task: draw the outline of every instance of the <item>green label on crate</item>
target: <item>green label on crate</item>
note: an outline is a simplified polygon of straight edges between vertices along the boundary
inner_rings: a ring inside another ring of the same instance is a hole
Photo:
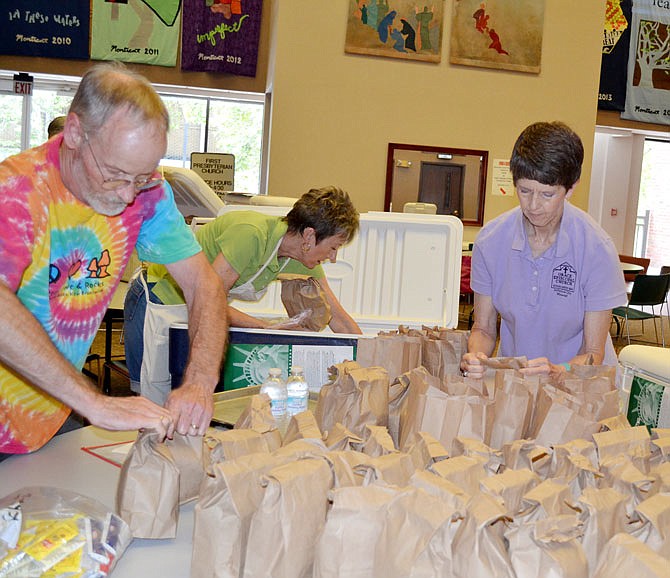
[[[645,425],[649,428],[662,427],[667,427],[670,420],[670,388],[644,378],[639,375],[635,375],[632,380],[627,412],[628,421],[633,426]]]
[[[280,367],[284,379],[288,378],[289,371],[294,364],[303,367],[305,378],[311,391],[318,392],[323,384],[328,383],[328,369],[333,365],[348,360],[356,360],[356,347],[351,345],[306,345],[284,344],[232,344],[228,347],[224,368],[223,389],[227,391],[262,384],[272,367]]]
[[[290,345],[286,344],[273,345],[263,344],[231,344],[228,349],[224,369],[224,391],[262,384],[269,372],[269,368],[276,367],[282,369],[283,377],[287,377],[289,365],[289,351]]]

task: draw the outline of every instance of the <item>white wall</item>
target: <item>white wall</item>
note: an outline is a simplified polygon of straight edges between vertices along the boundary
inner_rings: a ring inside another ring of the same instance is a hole
[[[589,212],[611,236],[619,252],[632,254],[632,245],[627,249],[627,224],[632,220],[634,227],[639,189],[639,171],[641,167],[641,149],[644,143],[644,138],[629,131],[617,131],[597,130],[594,143],[594,164],[589,199]]]
[[[588,212],[611,236],[619,252],[625,254],[633,254],[639,193],[645,142],[645,138],[668,138],[659,132],[633,129],[606,127],[596,127],[594,148],[592,177],[590,187]],[[616,210],[616,215],[612,215],[612,209]]]
[[[311,187],[334,183],[349,191],[360,211],[383,210],[387,143],[393,142],[489,150],[489,159],[508,158],[515,139],[525,126],[539,120],[563,120],[572,126],[584,140],[586,155],[582,181],[573,198],[576,205],[587,208],[595,125],[605,1],[546,0],[541,73],[531,74],[454,65],[449,64],[452,0],[446,0],[442,55],[440,64],[344,54],[348,1],[301,2],[286,0],[273,3],[273,33],[272,112],[268,190],[272,195],[297,196]],[[485,215],[486,221],[516,205],[516,199],[491,195],[491,170],[489,166]],[[478,229],[468,227],[464,232],[465,241],[473,239]]]

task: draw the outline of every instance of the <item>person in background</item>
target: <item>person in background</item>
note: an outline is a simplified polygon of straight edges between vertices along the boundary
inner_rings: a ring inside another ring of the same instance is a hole
[[[56,116],[49,124],[47,130],[49,139],[63,131],[65,124],[66,116]]]
[[[171,189],[156,170],[167,146],[168,112],[149,82],[119,63],[93,66],[84,76],[72,102],[62,134],[0,163],[0,362],[0,457],[31,452],[43,446],[59,431],[73,409],[92,424],[111,430],[153,428],[163,437],[178,433],[202,434],[208,426],[213,408],[212,393],[217,382],[227,331],[223,284],[208,262],[175,205]],[[143,258],[167,264],[167,268],[183,289],[191,316],[191,341],[194,345],[182,387],[173,393],[165,408],[138,397],[108,397],[99,392],[80,371],[134,245]]]
[[[615,246],[603,229],[588,215],[568,202],[579,180],[584,155],[582,142],[577,134],[562,122],[538,122],[527,127],[518,138],[513,149],[510,166],[520,206],[498,217],[483,227],[473,245],[471,285],[474,292],[474,322],[468,344],[468,352],[462,357],[461,368],[464,374],[476,378],[483,376],[482,360],[494,353],[497,337],[497,320],[500,315],[500,356],[526,356],[529,360],[525,373],[560,373],[574,364],[616,364],[616,356],[609,333],[612,308],[626,303],[626,292]]]
[[[335,332],[361,334],[360,328],[339,302],[328,285],[321,263],[327,260],[336,262],[338,248],[352,240],[359,227],[359,216],[347,193],[338,188],[330,186],[311,190],[300,197],[285,217],[270,216],[257,211],[231,211],[200,227],[195,233],[206,256],[223,282],[228,299],[251,301],[260,300],[270,284],[282,273],[302,274],[315,277],[324,291],[332,313],[330,328]],[[144,323],[147,295],[142,277],[131,282],[124,307],[125,353],[133,390],[139,392],[148,386],[140,384],[144,351]],[[166,305],[174,305],[184,302],[181,292],[165,267],[151,264],[145,274],[150,302]],[[229,326],[264,329],[299,329],[298,324],[292,321],[277,324],[253,317],[228,305]]]

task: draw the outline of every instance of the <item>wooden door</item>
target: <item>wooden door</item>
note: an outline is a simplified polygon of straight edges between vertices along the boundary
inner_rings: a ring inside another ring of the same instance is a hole
[[[444,163],[422,162],[420,176],[418,202],[434,203],[437,207],[437,213],[456,216],[460,218],[462,214],[462,200],[464,181],[464,165]]]

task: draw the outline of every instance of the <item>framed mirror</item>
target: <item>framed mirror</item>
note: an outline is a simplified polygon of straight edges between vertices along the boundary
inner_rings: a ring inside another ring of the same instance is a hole
[[[407,211],[430,204],[437,206],[436,214],[449,214],[459,217],[466,226],[483,226],[488,155],[489,151],[394,143],[388,143],[385,199],[384,211],[403,212],[407,203],[415,203],[407,207]]]

